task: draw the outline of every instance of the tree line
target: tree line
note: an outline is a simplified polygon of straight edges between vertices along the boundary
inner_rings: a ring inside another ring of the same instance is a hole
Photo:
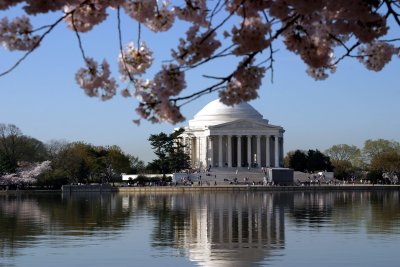
[[[382,139],[372,140],[370,139],[365,141],[363,148],[361,149],[354,145],[342,144],[334,145],[323,152],[316,150],[307,150],[309,151],[297,150],[288,152],[284,160],[284,166],[292,168],[296,171],[308,172],[323,171],[334,171],[335,178],[343,180],[350,179],[368,179],[374,182],[380,181],[390,183],[397,182],[400,177],[400,143],[396,141]]]
[[[121,148],[115,145],[107,146],[97,146],[83,142],[52,141],[44,143],[37,139],[23,134],[16,125],[0,123],[0,186],[21,187],[33,185],[41,187],[60,188],[62,184],[75,183],[107,183],[121,181],[121,173],[139,174],[157,173],[166,178],[166,174],[190,169],[190,157],[181,136],[184,130],[179,129],[170,134],[163,133],[151,134],[148,139],[156,157],[153,161],[146,164],[137,157],[123,152]],[[323,152],[316,150],[297,150],[288,152],[284,160],[284,165],[297,171],[307,172],[324,171],[333,171],[336,179],[368,179],[374,181],[393,182],[394,177],[400,177],[400,142],[378,139],[378,140],[366,140],[362,149],[352,145],[342,144],[334,145]]]
[[[0,187],[24,187],[33,185],[41,187],[60,188],[63,184],[76,183],[107,183],[121,181],[121,173],[135,174],[158,173],[165,179],[165,174],[182,170],[190,167],[190,160],[180,136],[184,129],[178,130],[170,134],[161,133],[150,135],[149,141],[157,158],[147,164],[137,157],[123,152],[121,148],[115,145],[107,146],[97,146],[83,142],[69,142],[61,140],[55,140],[45,143],[35,138],[23,134],[16,125],[0,123]]]
[[[23,134],[21,130],[16,126],[12,124],[6,124],[0,123],[0,186],[6,186],[13,187],[18,186],[22,187],[30,185],[32,177],[36,180],[35,186],[58,188],[63,184],[74,183],[96,183],[111,182],[120,180],[121,173],[136,173],[146,168],[144,162],[137,157],[123,152],[121,148],[115,145],[107,146],[97,146],[83,142],[52,141],[45,143],[35,138]],[[34,171],[40,163],[50,161],[50,168],[42,168],[43,172],[39,173]]]

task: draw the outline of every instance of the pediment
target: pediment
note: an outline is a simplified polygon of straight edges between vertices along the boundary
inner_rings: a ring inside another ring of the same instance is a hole
[[[260,121],[239,120],[238,120],[235,121],[221,124],[210,126],[209,125],[209,129],[218,130],[232,130],[237,129],[235,130],[242,129],[262,129],[275,128],[278,126],[269,125],[268,122]]]

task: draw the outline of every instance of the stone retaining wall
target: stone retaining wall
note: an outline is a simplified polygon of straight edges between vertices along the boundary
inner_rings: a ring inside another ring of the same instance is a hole
[[[283,191],[287,192],[306,191],[368,191],[391,190],[400,190],[400,185],[354,185],[318,186],[270,186],[248,185],[243,185],[215,186],[211,185],[209,186],[180,186],[140,187],[123,187],[117,188],[117,192],[179,192],[202,191]]]
[[[114,189],[110,184],[100,184],[96,185],[63,185],[61,190],[63,191],[61,192],[107,192],[116,191],[115,187]]]

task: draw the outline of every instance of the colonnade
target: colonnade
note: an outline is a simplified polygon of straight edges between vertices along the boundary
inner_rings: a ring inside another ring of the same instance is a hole
[[[204,165],[214,167],[278,167],[282,166],[283,158],[283,137],[276,135],[240,135],[212,135],[204,137],[192,137],[190,142],[192,149],[192,163],[195,164],[195,161],[202,162],[204,168]]]

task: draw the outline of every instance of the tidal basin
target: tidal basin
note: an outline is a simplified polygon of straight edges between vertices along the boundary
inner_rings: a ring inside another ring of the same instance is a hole
[[[72,266],[250,266],[399,266],[398,249],[400,245],[400,199],[398,190],[381,191],[287,192],[255,192],[247,191],[207,192],[85,193],[36,193],[18,192],[0,193],[0,267]]]

